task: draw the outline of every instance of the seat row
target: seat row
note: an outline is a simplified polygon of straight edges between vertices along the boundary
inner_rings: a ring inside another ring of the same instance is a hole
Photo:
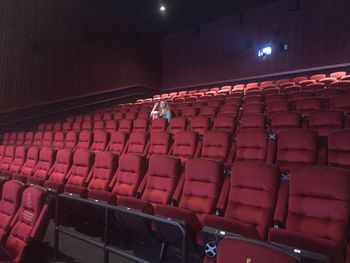
[[[2,193],[0,203],[0,240],[1,244],[0,249],[0,261],[16,263],[22,262],[25,253],[34,242],[40,242],[46,231],[48,220],[48,202],[46,190],[35,186],[29,187],[18,181],[12,180],[5,182],[2,186]]]

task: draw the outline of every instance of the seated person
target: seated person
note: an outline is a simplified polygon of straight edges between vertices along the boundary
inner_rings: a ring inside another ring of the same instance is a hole
[[[171,113],[169,105],[166,101],[162,100],[160,102],[156,102],[150,114],[151,119],[162,118],[168,119],[167,120],[169,123],[171,118]]]

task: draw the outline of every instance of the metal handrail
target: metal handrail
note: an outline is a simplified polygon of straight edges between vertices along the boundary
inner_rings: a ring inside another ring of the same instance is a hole
[[[159,222],[177,227],[181,233],[182,237],[182,262],[187,263],[187,226],[186,222],[169,218],[147,214],[129,208],[107,204],[107,203],[89,199],[82,198],[74,195],[70,195],[64,194],[51,195],[56,198],[55,207],[55,235],[54,239],[55,257],[57,258],[59,247],[59,233],[62,233],[79,240],[100,248],[104,250],[104,263],[109,263],[109,252],[116,254],[139,263],[146,263],[150,262],[117,248],[109,245],[108,239],[109,223],[109,219],[108,221],[110,211],[124,213],[137,216],[152,221]],[[59,222],[59,198],[67,199],[91,205],[105,209],[105,216],[104,235],[103,242],[96,241],[79,234],[75,231],[60,227]]]

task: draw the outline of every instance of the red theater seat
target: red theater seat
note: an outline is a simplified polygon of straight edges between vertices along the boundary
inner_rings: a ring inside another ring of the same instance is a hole
[[[39,131],[40,132],[36,132],[34,135],[34,137],[32,145],[34,146],[41,147],[43,142],[43,132]]]
[[[287,101],[281,101],[277,102],[274,102],[269,104],[267,108],[267,114],[269,118],[272,118],[273,116],[274,115],[281,112],[285,112],[289,111],[289,105]]]
[[[31,146],[33,142],[34,138],[34,133],[30,131],[28,132],[26,132],[25,137],[24,145],[29,146]]]
[[[208,215],[204,217],[203,222],[205,226],[216,229],[222,230],[256,239],[266,240],[269,228],[273,226],[273,219],[274,211],[277,199],[279,183],[279,169],[274,166],[269,165],[259,162],[238,162],[232,165],[231,177],[228,191],[222,191],[219,199],[224,201],[219,204],[218,211],[224,212],[223,216]],[[225,211],[223,209],[227,199],[227,205]]]
[[[19,133],[18,131],[16,142],[15,144],[18,146],[23,145],[25,140],[25,132],[21,131]]]
[[[96,154],[94,165],[86,178],[84,183],[74,184],[67,184],[64,191],[66,191],[80,195],[82,197],[87,197],[89,191],[106,191],[111,179],[114,174],[117,164],[116,157],[114,154],[106,152],[101,152]]]
[[[286,245],[298,249],[307,250],[323,254],[330,256],[331,262],[344,262],[347,236],[347,228],[349,224],[349,214],[350,180],[349,173],[345,170],[318,166],[295,169],[291,172],[289,182],[289,201],[287,217],[285,229],[270,229],[269,234],[269,241]]]
[[[22,167],[21,168],[19,173],[13,173],[12,178],[13,179],[18,180],[22,182],[26,182],[28,177],[30,177],[33,173],[37,163],[39,159],[39,150],[38,148],[33,146],[28,149],[26,160]]]
[[[112,133],[118,130],[118,121],[116,120],[110,120],[106,121],[105,131],[111,133]]]
[[[132,120],[124,119],[119,121],[119,127],[118,131],[121,131],[129,134],[130,133],[131,133],[133,126],[133,122]]]
[[[64,147],[65,141],[65,133],[61,131],[57,131],[59,132],[55,132],[55,133],[52,144],[51,145],[52,148],[57,149],[55,150],[62,149]]]
[[[246,114],[248,115],[243,115],[241,119],[238,131],[243,130],[266,130],[266,116],[263,114]]]
[[[1,162],[4,156],[6,147],[5,145],[0,145],[0,162]]]
[[[36,187],[28,187],[23,193],[21,204],[12,223],[11,231],[5,241],[0,248],[0,262],[21,262],[25,252],[29,248],[31,243],[40,241],[40,233],[47,231],[44,228],[48,219],[47,215],[48,213],[48,205],[46,202],[46,194],[43,189]]]
[[[203,136],[210,128],[210,119],[206,117],[198,116],[200,117],[197,117],[193,118],[190,124],[190,130],[196,132],[201,136]]]
[[[74,131],[71,131],[67,133],[66,136],[64,147],[64,148],[68,149],[73,150],[75,149],[78,142],[78,138],[79,134]]]
[[[215,106],[208,106],[201,108],[199,116],[206,117],[211,119],[215,118],[215,117],[217,113],[217,107]]]
[[[143,156],[135,154],[125,154],[119,157],[119,164],[118,168],[109,184],[109,188],[112,189],[111,192],[103,191],[96,189],[88,189],[88,197],[96,200],[100,200],[115,204],[117,199],[119,196],[130,197],[134,197],[145,172],[146,166],[145,158]]]
[[[126,133],[117,131],[119,132],[114,132],[111,134],[111,138],[106,150],[119,156],[124,152],[127,142],[128,137]]]
[[[239,108],[238,104],[224,104],[226,105],[221,106],[218,113],[218,116],[222,116],[237,117],[238,115]]]
[[[198,133],[189,131],[185,131],[181,132],[178,132],[175,136],[173,148],[172,153],[171,155],[180,159],[183,165],[187,162],[186,161],[195,157],[197,147],[199,138],[198,137]]]
[[[69,173],[68,173],[67,177],[67,181],[64,187],[64,192],[66,192],[79,195],[81,193],[75,189],[85,186],[86,184],[85,182],[90,172],[92,164],[92,154],[85,150],[79,149],[74,152],[75,153],[73,157],[73,163]],[[60,189],[63,186],[59,186]]]
[[[298,129],[282,130],[278,135],[277,160],[277,164],[279,165],[282,172],[288,172],[297,167],[311,165],[315,165],[317,161],[317,147],[318,137],[316,132],[310,130]]]
[[[82,122],[75,121],[72,126],[72,131],[79,132],[82,130]]]
[[[133,131],[144,132],[148,132],[148,120],[146,119],[136,119],[135,121],[134,119],[133,126]]]
[[[197,109],[192,107],[188,107],[190,108],[187,108],[181,111],[181,115],[182,117],[188,119],[186,120],[190,121],[195,117],[197,116]]]
[[[283,112],[277,113],[271,117],[271,129],[272,133],[277,134],[278,134],[283,130],[293,129],[302,127],[301,126],[301,117],[299,113],[291,111],[287,112]]]
[[[128,112],[127,114],[126,112],[125,119],[128,120],[132,120],[132,121],[136,119],[137,117],[137,112]]]
[[[179,220],[186,222],[190,235],[192,234],[192,241],[202,228],[203,216],[214,213],[214,212],[220,193],[222,182],[223,167],[221,163],[213,160],[203,159],[192,159],[187,161],[185,169],[182,194],[175,203],[179,203],[177,207],[168,205],[157,205],[155,208],[155,214],[158,215]],[[163,239],[168,243],[173,243],[176,234],[171,232],[171,226],[158,224],[158,228],[162,234]]]
[[[185,131],[187,127],[187,122],[186,118],[178,117],[176,118],[171,119],[169,125],[168,130],[173,136],[177,133],[181,131]]]
[[[63,184],[65,181],[67,177],[72,164],[72,159],[73,155],[72,151],[66,149],[62,149],[57,152],[56,159],[54,164],[49,172],[49,176],[48,180],[44,183],[44,186],[50,190],[55,189],[53,190],[57,190],[60,192],[64,191],[63,190]]]
[[[8,145],[9,143],[10,134],[11,133],[7,132],[5,133],[4,134],[2,140],[2,144],[4,145]]]
[[[234,133],[236,129],[236,120],[234,117],[224,116],[217,116],[214,120],[212,130],[224,131],[234,134]]]
[[[8,171],[13,161],[14,160],[16,147],[11,145],[10,145],[6,147],[3,158],[0,164],[0,170],[1,172]]]
[[[90,149],[92,151],[95,153],[101,152],[105,150],[108,144],[109,138],[109,133],[108,133],[104,131],[95,131],[94,134],[94,138],[91,146]]]
[[[152,119],[151,129],[151,133],[162,131],[166,131],[167,127],[167,120],[163,118],[157,118],[153,120]]]
[[[204,134],[200,156],[202,158],[206,158],[216,160],[224,163],[228,161],[229,154],[231,149],[231,137],[230,133],[222,131],[209,131]]]
[[[221,241],[220,242],[217,249],[217,253],[216,257],[210,257],[206,256],[203,263],[220,263],[243,262],[248,263],[252,262],[267,263],[298,263],[301,261],[296,257],[295,257],[281,249],[276,248],[276,247],[263,242],[258,242],[255,240],[244,239],[237,237],[233,238],[227,238]]]
[[[339,130],[334,130],[329,133],[328,140],[328,165],[347,169],[350,169],[350,129],[343,129]]]
[[[147,152],[148,148],[148,137],[147,133],[143,132],[132,132],[130,135],[127,147],[125,152],[127,153],[131,153],[140,154],[145,156]]]
[[[301,117],[308,117],[310,113],[314,111],[321,110],[322,108],[322,99],[318,98],[304,98],[306,99],[301,99],[296,102],[296,109],[301,115]]]
[[[256,161],[265,162],[271,165],[274,161],[275,149],[275,138],[272,136],[270,137],[269,133],[265,131],[261,130],[241,130],[237,135],[236,141],[234,145],[235,157],[235,161]]]
[[[46,131],[43,136],[42,146],[45,147],[50,147],[53,141],[54,137],[54,133],[51,131]]]
[[[264,103],[248,103],[244,105],[242,115],[251,114],[264,113]]]
[[[171,134],[167,132],[163,131],[164,132],[160,132],[152,133],[150,137],[150,144],[147,156],[147,158],[149,158],[153,155],[157,154],[158,155],[167,155],[169,152],[171,144]]]
[[[11,145],[15,145],[17,137],[17,132],[11,132],[10,135],[8,144]]]
[[[18,146],[15,151],[15,155],[10,167],[9,166],[8,172],[1,172],[1,175],[6,177],[11,178],[12,174],[15,173],[19,173],[23,165],[26,160],[27,156],[27,148],[23,146]]]
[[[320,137],[327,137],[332,130],[339,129],[343,128],[343,112],[338,110],[322,110],[320,111],[315,111],[310,113],[309,118],[309,128],[316,131]]]
[[[13,180],[5,182],[3,186],[1,199],[0,202],[0,240],[2,244],[6,238],[10,228],[11,222],[15,216],[18,209],[20,205],[22,193],[24,189],[24,185],[18,181]]]
[[[94,125],[94,131],[98,131],[105,130],[105,121],[101,120],[97,120],[99,121],[95,121],[93,127]]]
[[[64,124],[63,122],[62,130],[65,132],[72,131],[73,129],[72,123],[70,122],[65,122]]]
[[[350,111],[350,95],[340,95],[335,97],[334,97],[329,100],[329,108],[334,109],[336,109],[344,111],[345,113],[349,113]]]
[[[55,150],[45,147],[43,147],[40,152],[39,155],[39,160],[36,166],[32,176],[29,176],[27,180],[28,183],[31,184],[43,185],[46,179],[47,180],[48,179],[50,170],[54,162],[56,153]]]
[[[77,142],[76,149],[90,150],[89,149],[93,141],[93,133],[89,131],[81,131],[79,135],[78,144]]]
[[[155,155],[150,158],[148,169],[147,172],[139,189],[138,188],[138,192],[141,197],[140,199],[128,197],[120,196],[118,200],[118,205],[122,206],[136,209],[141,211],[147,213],[153,214],[153,207],[160,205],[169,204],[174,192],[179,179],[180,173],[180,161],[176,158],[164,155]]]
[[[81,132],[82,131],[89,131],[89,132],[93,130],[93,122],[89,121],[84,121],[82,124]]]

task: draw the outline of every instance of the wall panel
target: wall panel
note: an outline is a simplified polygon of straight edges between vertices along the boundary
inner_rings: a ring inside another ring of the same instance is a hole
[[[151,45],[147,42],[158,43],[158,40],[150,39],[138,42],[128,29],[127,21],[115,16],[96,0],[72,0],[68,1],[54,0],[47,1],[37,0],[2,0],[0,4],[0,110],[7,110],[14,107],[25,106],[104,90],[138,84],[155,87],[159,87],[160,63],[159,46],[155,44]]]

